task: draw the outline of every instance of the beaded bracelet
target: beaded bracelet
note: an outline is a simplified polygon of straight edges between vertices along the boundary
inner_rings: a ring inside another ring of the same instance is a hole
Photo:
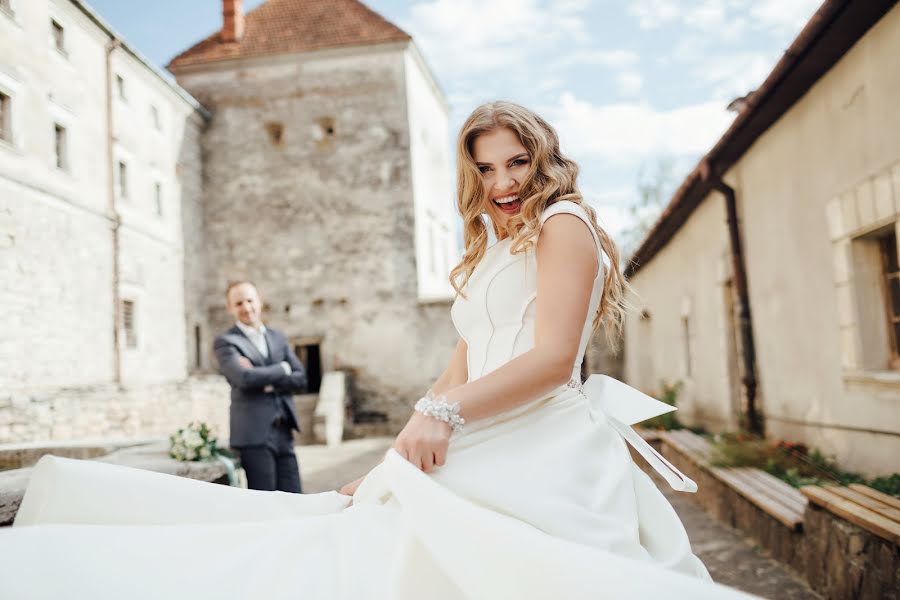
[[[444,395],[435,397],[430,389],[424,397],[419,399],[414,406],[414,410],[423,414],[423,415],[431,417],[450,425],[454,432],[460,432],[466,420],[458,414],[460,409],[459,403],[449,404]]]

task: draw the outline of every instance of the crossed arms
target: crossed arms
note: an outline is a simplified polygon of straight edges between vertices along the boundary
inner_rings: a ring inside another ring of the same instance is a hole
[[[287,393],[296,393],[304,391],[307,386],[307,376],[303,366],[290,346],[287,347],[287,362],[291,370],[290,374],[281,364],[262,366],[243,366],[241,358],[248,362],[246,358],[234,345],[222,337],[217,337],[214,343],[214,349],[221,372],[232,387],[245,391],[265,391],[269,385],[273,391]]]

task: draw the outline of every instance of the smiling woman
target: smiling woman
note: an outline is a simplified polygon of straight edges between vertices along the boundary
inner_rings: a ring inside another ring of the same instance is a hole
[[[651,479],[632,462],[626,441],[677,491],[695,491],[697,486],[653,450],[629,425],[672,409],[613,379],[596,374],[583,383],[579,375],[586,347],[600,319],[615,336],[621,316],[624,284],[618,271],[616,249],[576,189],[577,166],[561,154],[554,129],[532,112],[510,103],[494,103],[475,110],[459,137],[459,206],[466,223],[466,256],[453,275],[459,293],[450,314],[461,339],[447,367],[420,401],[383,462],[361,480],[326,494],[291,495],[213,486],[111,466],[45,457],[35,470],[13,531],[0,533],[0,595],[7,597],[157,598],[161,597],[383,599],[517,598],[522,600],[662,597],[719,600],[747,597],[710,582],[705,567],[692,552],[682,523]],[[257,303],[247,283],[232,288],[229,300],[237,320],[252,322]],[[240,573],[240,578],[196,578],[197,572]],[[486,214],[499,241],[487,248]],[[62,566],[47,578],[46,564]]]

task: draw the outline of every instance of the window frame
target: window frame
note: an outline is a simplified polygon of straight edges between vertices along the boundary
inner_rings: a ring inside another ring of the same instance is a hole
[[[13,95],[0,88],[0,142],[6,143],[12,145],[14,141],[13,120]]]
[[[64,124],[54,120],[54,166],[61,171],[70,172],[69,149],[69,128]],[[63,135],[60,137],[60,132]]]
[[[893,308],[895,303],[891,284],[892,280],[900,282],[900,266],[897,254],[897,236],[896,229],[892,229],[877,237],[881,261],[881,271],[882,295],[884,303],[885,321],[889,346],[889,365],[892,370],[900,370],[900,340],[897,335],[897,325],[900,325],[900,314],[895,314]],[[890,240],[893,240],[893,248],[894,256],[892,262],[889,254],[891,247]],[[897,266],[897,270],[891,271],[891,262]],[[897,302],[900,303],[900,288],[898,294]]]
[[[54,49],[62,56],[68,58],[69,55],[67,43],[66,28],[59,19],[52,16],[50,18],[50,24],[51,42]]]
[[[129,192],[129,162],[120,156],[116,162],[116,197],[120,200],[127,201],[130,199]]]
[[[128,97],[126,80],[122,74],[116,72],[115,76],[116,88],[116,95],[118,100],[126,104],[128,103]]]
[[[127,350],[137,349],[139,346],[139,340],[137,332],[137,301],[133,298],[130,297],[121,299],[121,321],[123,348]]]

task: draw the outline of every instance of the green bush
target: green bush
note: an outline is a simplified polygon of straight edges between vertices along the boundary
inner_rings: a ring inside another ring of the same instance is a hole
[[[828,484],[847,485],[853,483],[861,483],[892,496],[900,496],[900,474],[877,478],[870,481],[858,474],[840,469],[833,459],[825,456],[817,449],[810,450],[805,445],[782,441],[772,441],[744,432],[718,434],[713,440],[712,462],[714,466],[729,467],[753,467],[761,469],[796,487]]]

